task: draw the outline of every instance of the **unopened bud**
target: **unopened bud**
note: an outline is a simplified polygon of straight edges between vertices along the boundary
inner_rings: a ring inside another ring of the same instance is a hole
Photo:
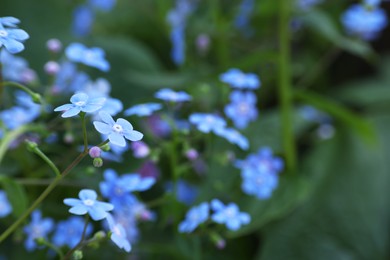
[[[79,260],[83,259],[83,252],[81,250],[77,250],[73,253],[72,258],[74,260]]]
[[[106,151],[110,151],[110,145],[108,144],[106,144],[100,147],[103,151],[108,152]]]
[[[60,69],[60,67],[58,63],[54,61],[48,61],[44,66],[44,71],[49,75],[53,75],[57,74]]]
[[[194,149],[190,149],[186,151],[186,157],[191,161],[193,161],[197,159],[199,155],[197,151]]]
[[[101,157],[101,152],[102,152],[101,148],[100,148],[96,146],[92,147],[89,151],[89,154],[91,158],[97,158]]]
[[[58,53],[62,48],[62,43],[57,39],[51,39],[47,41],[47,46],[48,50],[54,53]]]
[[[103,162],[102,158],[94,158],[93,163],[94,167],[98,167],[96,168],[101,167],[102,167],[103,163]]]

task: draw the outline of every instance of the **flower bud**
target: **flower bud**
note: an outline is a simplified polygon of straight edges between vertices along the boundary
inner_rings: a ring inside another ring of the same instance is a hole
[[[48,61],[44,66],[44,71],[49,75],[53,75],[57,74],[60,69],[60,67],[58,63],[54,61]]]
[[[99,147],[95,146],[93,147],[89,150],[89,154],[91,158],[97,158],[101,157],[101,153],[102,151]]]
[[[47,46],[48,50],[54,53],[59,53],[57,52],[61,51],[62,47],[62,43],[57,39],[51,39],[47,41]]]
[[[103,162],[102,158],[94,158],[93,163],[94,167],[98,167],[96,168],[101,167],[102,167],[103,163]]]
[[[187,158],[191,161],[193,161],[197,159],[199,155],[197,151],[195,149],[191,148],[192,149],[187,150],[185,155],[186,155]]]
[[[79,260],[83,259],[83,252],[81,250],[77,250],[73,253],[72,257],[74,258],[71,258],[75,260]]]

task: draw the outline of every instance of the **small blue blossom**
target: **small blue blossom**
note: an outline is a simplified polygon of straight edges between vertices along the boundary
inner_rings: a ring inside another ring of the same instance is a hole
[[[54,222],[51,218],[46,218],[42,219],[41,212],[38,210],[36,210],[32,212],[31,216],[32,220],[31,221],[28,225],[23,228],[24,233],[28,236],[27,237],[25,241],[25,246],[26,250],[31,251],[32,251],[37,248],[37,243],[36,245],[35,239],[40,238],[47,238],[48,233],[52,231],[54,227]]]
[[[155,97],[162,100],[170,102],[182,102],[189,101],[193,98],[190,95],[183,91],[178,91],[176,92],[171,89],[164,88],[155,93]]]
[[[215,131],[225,127],[226,125],[226,121],[221,117],[213,114],[201,113],[192,113],[189,118],[189,122],[193,124],[197,127],[199,131],[206,133],[208,133],[211,131],[215,132]]]
[[[76,215],[84,215],[88,213],[94,221],[101,220],[106,218],[108,214],[107,212],[113,210],[114,206],[109,203],[97,201],[97,193],[93,190],[88,189],[84,189],[79,192],[79,199],[70,198],[64,199],[64,203],[70,207],[69,212]]]
[[[149,117],[147,117],[146,121],[147,127],[154,136],[161,138],[168,137],[171,132],[171,127],[167,121],[165,120],[159,115],[154,114]]]
[[[233,91],[230,96],[231,103],[226,106],[224,111],[227,117],[233,120],[235,127],[242,129],[246,128],[249,122],[253,121],[257,118],[258,112],[256,106],[256,101],[257,101],[255,93],[249,92]]]
[[[110,214],[107,216],[107,220],[110,230],[112,233],[110,237],[113,242],[120,248],[125,250],[126,252],[130,252],[131,250],[131,246],[127,238],[127,236],[126,232],[124,228],[121,224],[115,222],[112,216]]]
[[[27,61],[23,58],[15,56],[11,54],[3,48],[0,52],[0,61],[2,65],[2,74],[4,79],[7,80],[19,82],[23,82],[24,80],[23,76],[29,69]]]
[[[80,91],[82,87],[86,85],[90,81],[89,77],[86,73],[77,71],[76,65],[74,63],[67,61],[60,63],[60,70],[57,72],[54,85],[52,90],[53,94],[66,93],[72,93]]]
[[[254,9],[254,0],[242,0],[241,5],[240,3],[239,11],[236,17],[235,18],[234,24],[237,28],[245,30],[248,33],[252,33],[252,28],[250,28],[250,17]]]
[[[256,74],[252,73],[243,73],[241,70],[233,68],[224,73],[220,75],[220,80],[225,83],[229,84],[232,88],[245,89],[256,89],[260,87],[261,83],[259,78]]]
[[[15,28],[20,21],[16,18],[12,17],[2,17],[4,18],[0,18],[0,49],[3,45],[7,51],[13,54],[18,53],[24,50],[24,47],[23,42],[29,38],[29,36],[24,30]]]
[[[232,128],[218,128],[220,129],[216,129],[215,134],[223,138],[224,138],[231,143],[234,144],[238,145],[241,149],[246,150],[249,148],[249,143],[248,139],[239,132],[236,130]]]
[[[57,246],[62,246],[66,245],[70,248],[72,248],[80,242],[84,228],[85,224],[84,218],[73,216],[68,219],[69,220],[61,221],[57,225],[55,233],[54,233],[52,241]],[[91,224],[88,224],[86,231],[87,236],[92,233],[93,228]]]
[[[82,63],[89,66],[94,67],[106,72],[110,69],[110,65],[109,64],[105,58],[105,52],[100,48],[96,47],[88,48],[82,44],[78,43],[72,43],[66,48],[65,52],[67,57],[70,61]]]
[[[367,8],[361,4],[352,4],[342,15],[341,20],[348,34],[359,37],[365,40],[373,40],[377,38],[382,30],[387,26],[388,22],[387,18],[386,13],[383,9],[379,8]]]
[[[209,204],[206,202],[204,202],[199,205],[193,207],[187,212],[185,220],[180,223],[178,227],[179,232],[184,233],[190,233],[196,229],[199,225],[203,223],[208,219],[209,215]]]
[[[113,215],[114,221],[119,224],[123,227],[126,233],[126,237],[127,239],[130,243],[135,242],[138,240],[139,236],[139,231],[137,227],[137,222],[136,217],[133,211],[134,205],[136,204],[130,204],[132,205],[127,205],[123,207],[118,210],[116,209]]]
[[[215,212],[211,215],[211,219],[215,222],[221,224],[225,224],[228,229],[231,230],[235,231],[239,229],[243,224],[247,224],[251,221],[251,217],[248,213],[240,212],[238,207],[237,205],[233,203],[229,203],[229,204],[225,206],[222,202],[217,199],[213,199],[211,202],[211,209]]]
[[[5,192],[1,190],[0,191],[0,217],[4,217],[8,215],[12,212],[12,207],[7,198],[7,196]]]
[[[90,34],[95,18],[93,11],[89,6],[85,5],[80,5],[73,10],[73,15],[72,30],[73,34],[80,37],[86,36]]]
[[[156,111],[160,110],[162,107],[162,105],[158,103],[145,103],[143,104],[139,104],[132,107],[124,111],[124,114],[127,116],[136,115],[140,117],[149,116],[153,114]]]
[[[111,11],[114,7],[116,3],[116,0],[89,0],[88,2],[92,7],[100,10],[106,12]]]
[[[314,6],[319,4],[323,2],[323,0],[297,0],[296,5],[300,10],[306,11],[310,9]]]
[[[363,3],[365,5],[372,8],[377,7],[381,4],[382,1],[380,0],[364,0]]]
[[[72,117],[80,113],[81,112],[90,113],[95,112],[103,107],[104,104],[106,100],[105,98],[89,98],[88,94],[82,93],[78,93],[76,94],[75,94],[70,98],[71,104],[68,104],[62,105],[54,109],[54,111],[65,111],[61,116],[64,118]]]
[[[195,200],[198,194],[196,186],[192,185],[189,183],[183,180],[178,180],[177,185],[176,196],[177,200],[187,205],[191,205]],[[173,190],[173,185],[171,182],[166,185],[168,191],[172,192]]]
[[[102,111],[98,113],[100,117],[103,122],[94,121],[93,123],[97,131],[102,134],[107,135],[110,142],[115,145],[122,146],[122,147],[126,145],[125,138],[131,141],[138,141],[143,138],[143,134],[135,130],[133,130],[133,126],[127,120],[120,118],[115,122],[111,116],[106,112]]]

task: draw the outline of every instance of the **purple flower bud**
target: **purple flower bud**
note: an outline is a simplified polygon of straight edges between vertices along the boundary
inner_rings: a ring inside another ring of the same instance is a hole
[[[196,46],[200,54],[201,53],[205,53],[209,49],[210,43],[210,37],[206,34],[201,34],[197,36],[196,41]]]
[[[186,157],[191,161],[193,161],[197,159],[199,155],[197,151],[196,150],[192,148],[193,149],[188,149],[190,150],[186,151]]]
[[[47,62],[44,66],[44,71],[49,75],[53,75],[57,74],[60,69],[60,67],[58,63],[54,61],[51,61]]]
[[[54,53],[59,53],[57,52],[61,51],[62,47],[62,43],[57,39],[51,39],[47,41],[47,46],[48,50]]]
[[[70,144],[74,142],[74,137],[72,133],[69,132],[65,134],[64,137],[64,142],[68,144]]]
[[[216,247],[221,250],[225,248],[226,244],[226,241],[223,239],[221,239],[216,242]]]
[[[155,178],[156,179],[159,177],[160,173],[160,172],[156,165],[153,161],[148,160],[143,163],[141,167],[137,172],[141,175],[142,178],[149,177]]]
[[[28,84],[33,82],[36,81],[37,77],[37,75],[35,71],[31,69],[26,69],[22,72],[21,77],[21,79],[23,83]]]
[[[97,158],[101,157],[101,153],[102,151],[99,147],[95,146],[93,147],[89,150],[89,154],[91,158]]]

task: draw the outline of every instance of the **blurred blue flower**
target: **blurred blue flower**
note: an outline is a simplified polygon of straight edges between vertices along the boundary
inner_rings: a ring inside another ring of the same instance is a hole
[[[132,125],[127,120],[120,118],[115,122],[111,116],[106,112],[102,111],[98,113],[100,117],[103,122],[95,121],[93,123],[97,131],[104,135],[108,135],[109,142],[113,144],[124,147],[126,144],[125,138],[131,141],[138,141],[143,138],[143,134],[138,131],[134,130]]]
[[[86,73],[77,71],[76,65],[74,63],[67,61],[60,63],[60,69],[56,76],[54,84],[52,91],[54,94],[65,93],[73,93],[81,91],[82,87],[86,85],[90,81],[89,77]]]
[[[176,92],[171,89],[164,88],[155,93],[155,97],[162,100],[170,102],[180,102],[189,101],[193,98],[190,95],[183,91],[178,91]]]
[[[72,248],[80,242],[84,228],[85,224],[84,218],[73,216],[67,220],[58,222],[55,232],[52,239],[53,243],[57,246],[62,246],[66,245],[70,248]],[[91,224],[89,223],[86,230],[86,236],[92,233],[93,228]]]
[[[145,143],[142,141],[135,141],[137,142],[132,142],[130,146],[132,151],[133,151],[133,156],[136,158],[144,158],[149,155],[150,151],[149,146]]]
[[[161,138],[168,137],[171,132],[171,127],[167,121],[163,119],[162,118],[160,115],[152,115],[146,119],[146,125],[147,125],[146,129],[150,130],[151,133],[155,136]]]
[[[324,123],[330,123],[333,121],[332,120],[331,116],[324,112],[319,110],[314,107],[309,105],[306,105],[299,108],[299,114],[306,120],[321,124]]]
[[[372,8],[377,7],[381,4],[382,0],[364,0],[363,3],[365,5]]]
[[[77,36],[82,37],[89,35],[92,29],[92,28],[95,18],[93,11],[88,5],[78,5],[73,12],[73,17],[72,30],[73,34]]]
[[[256,74],[252,73],[243,73],[241,70],[234,68],[220,75],[220,80],[225,83],[229,84],[231,87],[241,89],[256,89],[260,87],[261,83],[260,79],[259,78]]]
[[[204,202],[199,205],[193,207],[187,212],[185,220],[180,223],[178,227],[179,232],[184,233],[190,233],[196,229],[199,225],[203,223],[208,219],[209,215],[209,204],[206,202]]]
[[[107,212],[113,210],[114,206],[109,203],[97,201],[97,193],[93,190],[88,189],[84,189],[79,192],[79,199],[70,198],[64,199],[64,203],[70,207],[69,212],[76,215],[84,215],[88,213],[94,221],[100,220],[106,218],[108,214]]]
[[[240,3],[239,11],[235,18],[234,23],[235,27],[241,29],[243,29],[246,33],[250,34],[254,31],[253,30],[250,26],[250,17],[254,9],[254,0],[242,0],[241,5]]]
[[[257,118],[258,112],[256,106],[256,101],[257,101],[255,93],[249,92],[233,91],[230,96],[231,103],[226,106],[224,110],[227,117],[231,119],[236,127],[240,129],[246,128],[249,122],[253,121]]]
[[[361,4],[353,4],[341,15],[341,20],[348,34],[359,37],[365,40],[373,40],[377,38],[382,30],[387,26],[388,22],[387,18],[386,13],[383,9],[379,8],[367,8]]]
[[[16,18],[12,17],[2,17],[4,18],[0,18],[0,49],[3,45],[7,51],[13,54],[20,52],[24,50],[24,47],[23,42],[29,38],[29,36],[24,30],[15,28],[20,21]]]
[[[130,204],[132,205],[128,205],[124,206],[118,210],[116,209],[113,213],[112,217],[114,218],[115,223],[121,224],[126,233],[126,237],[127,239],[130,243],[135,242],[138,240],[139,235],[139,231],[137,227],[137,223],[134,212],[133,213],[132,209],[135,204]]]
[[[116,3],[116,0],[89,0],[88,2],[91,7],[92,5],[92,7],[106,12],[111,11],[114,7]]]
[[[107,217],[107,223],[108,221],[109,228],[112,233],[110,237],[113,242],[120,248],[125,250],[126,252],[130,252],[131,250],[131,246],[127,238],[127,235],[125,230],[121,224],[119,223],[115,223],[114,219],[113,218],[109,213]]]
[[[37,248],[37,243],[36,245],[35,239],[40,238],[47,238],[48,233],[52,231],[54,227],[54,222],[51,218],[46,218],[42,219],[41,212],[38,210],[36,210],[32,212],[31,217],[31,221],[28,225],[23,228],[24,233],[28,236],[27,237],[25,241],[25,246],[26,250],[31,251]]]
[[[139,104],[132,107],[124,111],[124,114],[127,116],[136,115],[140,117],[146,116],[150,116],[151,115],[156,111],[160,110],[162,107],[162,105],[158,103],[146,103],[142,104]]]
[[[150,177],[156,179],[157,179],[160,174],[160,171],[156,164],[156,163],[151,160],[147,160],[143,162],[141,166],[136,172],[138,172],[143,178],[146,177]]]
[[[214,212],[211,216],[211,219],[215,222],[221,224],[225,224],[228,229],[235,231],[239,229],[243,224],[247,224],[251,221],[251,217],[248,213],[240,212],[238,206],[234,203],[230,203],[225,206],[221,201],[217,199],[213,199],[210,204],[211,208]]]
[[[65,111],[61,116],[64,118],[72,117],[80,113],[81,112],[90,113],[95,112],[103,107],[104,104],[106,100],[105,98],[90,98],[87,94],[83,93],[80,92],[75,94],[70,98],[71,104],[68,104],[62,105],[54,109],[54,111]]]
[[[82,63],[89,66],[97,68],[103,71],[107,71],[111,68],[108,62],[105,58],[105,52],[100,48],[96,47],[88,48],[82,44],[78,43],[72,43],[66,48],[65,52],[67,57],[70,61]]]
[[[14,81],[19,82],[23,82],[24,80],[23,76],[25,72],[29,69],[27,61],[23,58],[15,56],[11,54],[3,48],[0,52],[0,61],[2,65],[2,75],[4,80]]]
[[[323,0],[297,0],[296,4],[297,8],[301,10],[306,11],[313,7],[314,6],[323,2]]]
[[[215,134],[225,139],[231,143],[234,144],[238,145],[241,149],[246,150],[249,148],[249,143],[248,139],[239,132],[236,130],[232,128],[219,128],[215,130]]]
[[[215,132],[215,131],[225,127],[226,125],[226,121],[221,117],[213,114],[201,113],[194,113],[190,115],[189,120],[192,124],[196,125],[197,129],[202,132],[207,133],[211,131]]]
[[[183,180],[178,180],[176,186],[177,184],[176,196],[177,200],[187,205],[191,205],[195,200],[198,194],[196,185],[192,185],[187,182]],[[173,190],[173,184],[174,183],[170,182],[166,185],[168,191],[172,192]]]
[[[8,200],[7,195],[4,191],[0,190],[0,217],[4,217],[8,215],[12,212],[12,207]]]

